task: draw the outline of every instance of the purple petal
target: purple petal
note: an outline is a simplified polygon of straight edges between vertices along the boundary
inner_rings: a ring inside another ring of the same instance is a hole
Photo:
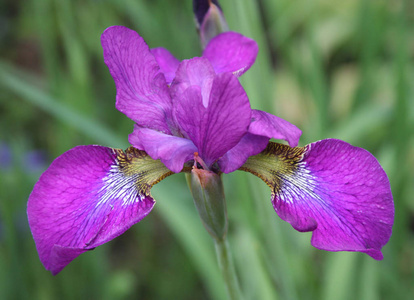
[[[117,91],[116,102],[117,109],[141,126],[156,129],[167,133],[171,133],[165,120],[170,118],[172,106],[168,88],[164,76],[160,73],[160,69],[156,60],[143,39],[135,32],[125,27],[119,26],[113,26],[105,30],[101,37],[101,41],[104,52],[104,59],[115,82]]]
[[[239,77],[252,66],[256,58],[258,51],[257,43],[253,40],[235,32],[224,32],[211,40],[203,52],[203,57],[206,57],[212,64],[216,73],[229,72],[233,73],[235,76]]]
[[[276,116],[263,111],[257,110],[252,110],[252,121],[249,127],[249,132],[256,135],[265,136],[269,138],[280,139],[287,141],[291,147],[297,147],[300,137],[302,133],[296,126]]]
[[[171,54],[167,49],[163,48],[154,48],[150,49],[151,52],[154,56],[160,68],[160,70],[164,75],[167,83],[170,84],[173,80],[180,61]]]
[[[316,248],[332,251],[358,251],[366,253],[375,259],[379,260],[383,258],[381,249],[388,241],[391,234],[394,216],[394,206],[388,178],[376,159],[367,151],[339,140],[328,139],[313,143],[303,148],[291,148],[284,145],[272,143],[260,154],[248,160],[242,169],[256,174],[271,186],[273,186],[272,197],[273,206],[280,217],[291,224],[297,231],[313,231],[311,242]]]
[[[248,132],[235,147],[228,151],[219,161],[219,165],[222,172],[227,173],[233,172],[243,165],[249,157],[257,154],[266,148],[270,138],[281,139],[288,141],[291,147],[297,146],[301,133],[301,132],[297,127],[286,121],[278,117],[259,110],[252,110],[252,117]]]
[[[155,182],[172,173],[159,162],[151,159],[144,152],[131,148],[125,151],[98,146],[78,146],[61,155],[51,165],[42,175],[36,184],[29,198],[27,210],[29,223],[40,258],[45,267],[55,275],[61,271],[66,265],[83,252],[90,250],[118,236],[145,217],[152,209],[155,203],[149,192]]]
[[[194,158],[194,152],[197,152],[197,149],[191,140],[183,138],[169,135],[153,130],[145,128],[141,128],[138,126],[134,126],[134,132],[129,137],[129,141],[134,147],[146,151],[154,160],[160,159],[165,166],[172,171],[178,173],[182,170],[184,163]]]
[[[256,155],[266,148],[269,141],[268,137],[256,135],[250,133],[246,133],[237,145],[230,150],[224,155],[220,159],[218,162],[221,171],[225,173],[230,173],[236,170],[242,166],[250,156]]]
[[[189,88],[183,93],[179,99],[174,99],[174,108],[173,113],[176,121],[183,134],[193,141],[198,150],[200,156],[207,165],[211,165],[239,142],[246,132],[250,122],[251,111],[249,101],[245,92],[235,76],[229,73],[223,73],[216,76],[213,82],[210,94],[204,96],[208,97],[208,106],[205,105],[201,95],[201,89],[197,86],[193,86]]]
[[[204,106],[208,106],[209,97],[213,81],[216,75],[213,68],[211,64],[207,59],[203,58],[192,58],[194,59],[186,60],[182,61],[177,69],[176,76],[171,87],[171,93],[174,98],[178,97],[185,92],[188,88],[192,86],[196,86],[200,87]]]

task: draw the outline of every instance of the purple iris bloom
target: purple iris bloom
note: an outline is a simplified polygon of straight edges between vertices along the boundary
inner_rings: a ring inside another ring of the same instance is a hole
[[[151,50],[137,33],[125,27],[115,26],[107,29],[101,37],[105,61],[116,84],[116,107],[136,123],[129,140],[132,146],[125,151],[99,146],[77,146],[58,157],[40,178],[28,200],[28,219],[40,258],[47,269],[55,275],[77,256],[115,238],[146,216],[156,204],[150,193],[152,186],[168,176],[180,172],[190,172],[194,162],[199,163],[201,167],[219,174],[241,170],[250,172],[264,180],[272,188],[272,202],[277,213],[299,231],[313,231],[312,244],[318,248],[333,251],[362,251],[377,259],[382,259],[381,248],[389,239],[393,222],[394,207],[388,179],[378,162],[369,152],[337,140],[324,140],[301,148],[297,147],[301,131],[287,121],[262,111],[251,109],[248,98],[237,78],[250,68],[255,60],[258,49],[254,41],[237,33],[225,32],[212,39],[201,56],[180,62],[165,49],[159,48]],[[286,140],[290,146],[269,142],[270,138]]]
[[[288,122],[268,113],[251,109],[247,95],[236,77],[241,75],[254,63],[258,49],[254,41],[234,32],[226,32],[212,39],[203,52],[203,56],[180,62],[165,49],[161,48],[149,50],[143,39],[135,32],[124,27],[111,27],[102,34],[105,61],[114,79],[117,88],[116,107],[136,122],[134,131],[129,138],[130,143],[135,147],[146,152],[154,159],[160,159],[168,169],[176,173],[181,171],[184,163],[192,160],[196,151],[209,168],[217,164],[222,172],[228,173],[237,170],[249,156],[260,153],[266,146],[270,138],[287,140],[291,146],[297,146],[301,131]]]

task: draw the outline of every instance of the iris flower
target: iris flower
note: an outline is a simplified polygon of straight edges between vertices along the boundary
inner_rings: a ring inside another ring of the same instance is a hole
[[[394,210],[388,178],[376,159],[367,151],[339,140],[327,139],[302,147],[296,147],[302,131],[287,121],[262,111],[251,109],[248,98],[238,79],[254,62],[259,48],[254,41],[235,32],[222,33],[211,40],[200,57],[179,61],[163,48],[150,49],[137,33],[125,27],[115,26],[107,29],[101,36],[105,62],[116,84],[116,107],[136,123],[128,139],[132,147],[122,150],[93,145],[75,147],[58,157],[42,175],[30,195],[27,210],[29,222],[40,258],[46,269],[56,274],[79,255],[115,238],[148,215],[155,203],[150,193],[152,186],[174,173],[191,172],[192,168],[200,168],[219,175],[237,170],[247,171],[261,178],[272,190],[271,201],[278,215],[299,231],[313,231],[311,242],[316,248],[333,251],[358,251],[366,253],[376,259],[382,259],[381,249],[387,242],[391,234]],[[287,141],[288,145],[269,142],[271,138]]]

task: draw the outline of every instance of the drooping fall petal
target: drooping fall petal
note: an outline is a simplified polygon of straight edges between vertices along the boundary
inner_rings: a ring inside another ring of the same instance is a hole
[[[144,40],[134,31],[122,26],[112,26],[105,30],[101,37],[101,41],[104,52],[104,59],[115,82],[117,92],[116,99],[116,105],[117,109],[141,126],[155,129],[167,133],[171,133],[165,119],[170,118],[172,106],[167,84],[164,75],[160,72],[160,68],[156,60]]]
[[[152,160],[145,152],[130,147],[125,151],[99,146],[78,146],[66,152],[56,159],[42,175],[36,184],[29,198],[27,210],[29,223],[40,258],[46,269],[50,270],[54,275],[58,273],[75,258],[82,253],[109,241],[123,233],[133,225],[143,219],[152,209],[155,203],[150,194],[150,190],[153,185],[172,173],[159,161]]]
[[[316,248],[332,251],[357,251],[366,253],[375,259],[379,260],[383,258],[381,249],[388,241],[391,234],[394,216],[394,206],[388,178],[376,159],[367,151],[339,140],[328,139],[310,144],[303,148],[292,148],[285,145],[270,143],[266,149],[261,153],[248,159],[241,169],[252,173],[264,180],[271,188],[273,206],[280,217],[291,224],[297,231],[313,231],[311,242]]]

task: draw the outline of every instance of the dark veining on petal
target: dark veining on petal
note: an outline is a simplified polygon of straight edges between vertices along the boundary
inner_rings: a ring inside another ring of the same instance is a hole
[[[140,193],[149,196],[151,187],[174,173],[165,167],[163,163],[159,160],[154,160],[144,151],[139,150],[133,147],[130,147],[124,151],[120,149],[113,149],[116,155],[116,159],[120,172],[121,170],[126,177],[134,177],[136,186]]]
[[[270,142],[262,152],[257,155],[250,157],[246,162],[239,170],[249,172],[262,179],[271,189],[273,193],[279,193],[286,177],[293,176],[300,166],[300,164],[307,149],[306,147],[295,147],[293,148],[283,144]]]

